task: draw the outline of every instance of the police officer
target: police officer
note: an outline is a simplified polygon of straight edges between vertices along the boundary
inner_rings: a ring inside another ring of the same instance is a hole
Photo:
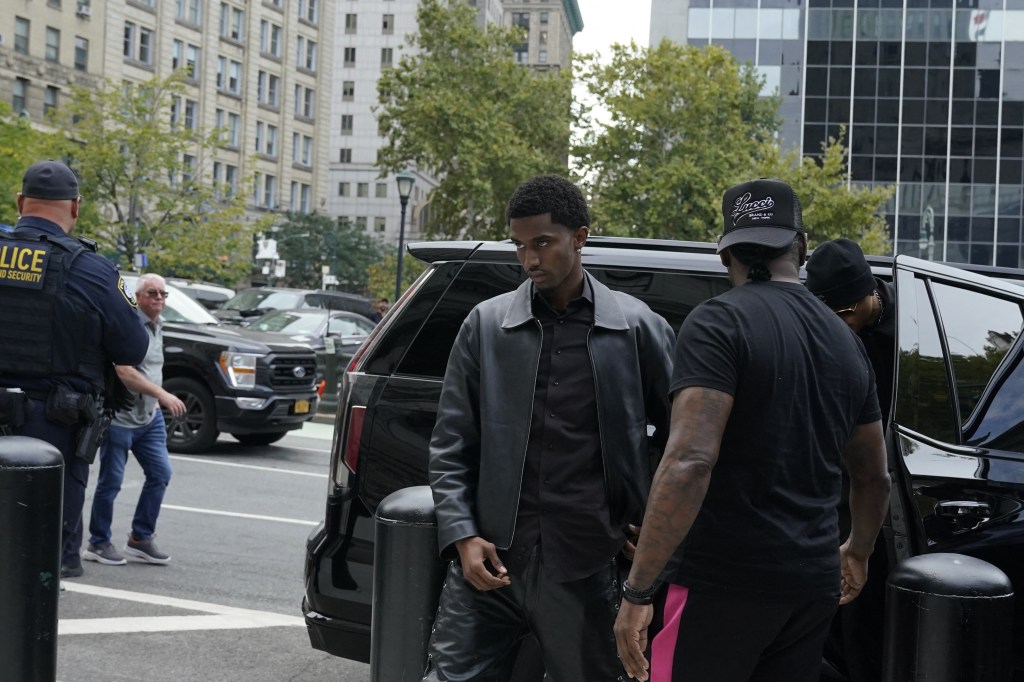
[[[81,200],[76,176],[63,162],[43,161],[27,169],[17,201],[20,218],[12,233],[0,232],[0,426],[5,432],[41,439],[54,445],[65,459],[61,577],[76,577],[82,574],[80,555],[82,516],[89,466],[96,453],[110,410],[103,405],[105,380],[115,365],[137,365],[145,358],[149,340],[137,314],[135,297],[111,263],[95,252],[95,243],[69,236],[77,222]]]

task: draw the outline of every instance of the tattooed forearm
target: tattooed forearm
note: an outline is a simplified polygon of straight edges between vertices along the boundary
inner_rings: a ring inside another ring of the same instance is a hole
[[[630,584],[643,588],[654,582],[658,575],[689,531],[701,507],[718,454],[722,436],[733,402],[732,396],[712,389],[696,387],[682,390],[676,397],[673,406],[671,430],[665,454],[654,478],[635,558],[629,578]]]

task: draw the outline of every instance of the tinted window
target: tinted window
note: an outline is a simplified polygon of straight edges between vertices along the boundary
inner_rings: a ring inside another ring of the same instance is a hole
[[[443,377],[449,354],[461,324],[474,306],[487,299],[514,289],[524,280],[520,265],[468,263],[444,293],[408,350],[398,368],[398,373],[439,378]],[[628,293],[642,300],[666,319],[676,332],[688,313],[700,303],[727,290],[730,284],[724,275],[694,275],[676,272],[606,269],[588,266],[587,271],[610,288]]]
[[[932,289],[942,322],[954,375],[961,422],[966,423],[975,409],[997,369],[1018,336],[1022,325],[1022,316],[1019,304],[977,292],[933,282]]]
[[[945,362],[937,326],[924,280],[915,278],[913,274],[900,271],[898,281],[899,347],[896,422],[922,434],[945,442],[957,443],[955,423]]]

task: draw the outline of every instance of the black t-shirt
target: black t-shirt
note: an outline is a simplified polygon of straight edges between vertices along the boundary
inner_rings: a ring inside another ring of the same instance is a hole
[[[671,392],[696,385],[732,394],[734,401],[705,501],[686,539],[675,582],[692,588],[752,592],[762,597],[838,595],[839,571],[837,512],[841,486],[842,450],[856,425],[880,420],[873,373],[862,345],[846,324],[799,283],[749,282],[704,303],[687,316],[678,336]]]

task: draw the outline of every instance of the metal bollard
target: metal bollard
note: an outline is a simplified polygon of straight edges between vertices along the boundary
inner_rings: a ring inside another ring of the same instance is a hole
[[[378,506],[375,517],[374,577],[372,603],[370,668],[371,682],[419,681],[426,667],[426,651],[447,566],[438,557],[437,532],[433,500],[429,486],[417,486],[399,490],[386,497]]]
[[[63,458],[55,447],[38,439],[19,436],[0,437],[0,577],[0,658],[3,668],[0,678],[25,682],[51,682],[56,678],[58,601],[60,575],[63,480]]]
[[[899,564],[887,582],[886,607],[886,631],[884,651],[884,682],[927,680],[931,682],[1009,682],[1012,662],[1013,588],[1007,576],[993,565],[973,557],[957,554],[937,553],[912,557]]]

